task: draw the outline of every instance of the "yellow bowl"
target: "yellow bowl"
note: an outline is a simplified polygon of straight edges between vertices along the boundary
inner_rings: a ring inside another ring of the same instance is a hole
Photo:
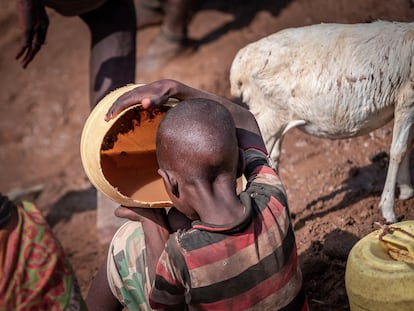
[[[131,84],[118,89],[110,93],[101,100],[91,112],[83,128],[80,145],[81,160],[85,171],[92,184],[105,195],[114,201],[124,206],[149,208],[160,207],[168,207],[173,205],[166,192],[161,177],[157,174],[158,166],[155,154],[155,143],[156,131],[161,120],[168,109],[174,105],[174,101],[170,101],[165,105],[150,111],[142,109],[141,104],[130,107],[107,123],[104,119],[106,113],[116,99],[139,85]]]

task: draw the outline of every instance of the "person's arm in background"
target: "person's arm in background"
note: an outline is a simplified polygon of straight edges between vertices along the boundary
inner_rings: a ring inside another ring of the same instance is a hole
[[[44,0],[16,0],[17,11],[22,32],[23,37],[23,41],[15,58],[20,61],[23,68],[25,69],[39,51],[41,47],[45,42],[49,23],[49,19],[44,4]]]
[[[117,99],[108,111],[105,118],[107,121],[113,118],[122,111],[129,107],[140,103],[145,108],[157,107],[166,103],[171,97],[179,100],[183,100],[195,98],[204,98],[213,100],[225,106],[231,112],[236,126],[239,143],[240,148],[245,149],[249,147],[255,147],[267,151],[257,123],[252,113],[243,107],[223,97],[202,90],[196,89],[177,81],[169,79],[165,79],[150,83],[146,85],[138,87],[124,94]]]

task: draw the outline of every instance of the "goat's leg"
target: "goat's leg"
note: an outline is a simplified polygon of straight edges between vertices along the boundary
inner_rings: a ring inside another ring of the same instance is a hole
[[[259,127],[270,159],[272,163],[272,168],[278,171],[279,160],[281,151],[281,139],[280,137],[282,132],[281,128],[275,128],[271,122],[271,119],[269,123],[269,116],[267,115],[263,116],[263,114],[256,114],[255,116],[257,123]]]
[[[273,169],[277,172],[278,172],[280,156],[281,154],[281,145],[283,138],[283,137],[276,138],[276,137],[277,136],[273,135],[269,137],[269,138],[265,140],[266,147],[268,150],[270,159],[271,159]]]
[[[411,148],[413,140],[413,126],[411,128],[409,136],[409,140],[408,147],[402,162],[399,169],[397,177],[397,184],[400,190],[399,197],[400,200],[406,200],[414,196],[414,190],[413,186],[411,182],[410,167],[410,156]]]
[[[379,206],[383,216],[387,222],[393,223],[397,221],[394,209],[395,192],[398,172],[401,164],[405,158],[411,137],[411,128],[413,123],[414,107],[409,107],[406,109],[396,109],[394,119],[394,123],[393,134],[390,152],[390,161],[386,179]],[[400,175],[400,179],[404,180],[404,174]]]
[[[278,172],[279,161],[281,154],[282,143],[285,135],[289,130],[296,127],[305,125],[307,121],[303,120],[294,120],[290,121],[282,127],[275,133],[269,137],[264,137],[266,146],[268,150],[272,163],[272,167]],[[266,129],[261,133],[266,133],[271,132]]]

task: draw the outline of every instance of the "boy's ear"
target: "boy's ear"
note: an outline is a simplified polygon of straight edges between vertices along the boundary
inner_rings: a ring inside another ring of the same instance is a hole
[[[158,174],[163,178],[164,182],[165,185],[168,191],[169,192],[176,197],[179,198],[178,182],[173,173],[173,172],[161,169],[158,169]]]

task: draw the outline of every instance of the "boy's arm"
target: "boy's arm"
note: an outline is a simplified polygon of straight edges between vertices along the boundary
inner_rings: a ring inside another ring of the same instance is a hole
[[[264,150],[266,150],[259,128],[255,119],[251,112],[237,104],[223,97],[202,90],[196,89],[177,81],[169,79],[164,79],[142,86],[136,88],[124,94],[117,99],[107,113],[105,119],[109,120],[113,118],[123,110],[131,106],[141,103],[144,108],[148,108],[160,106],[166,103],[171,97],[180,100],[185,100],[195,98],[203,98],[213,100],[225,106],[231,112],[237,129],[237,133],[240,147],[243,149],[250,147],[255,147]]]
[[[161,208],[137,208],[120,206],[115,211],[115,215],[118,217],[141,222],[146,241],[146,252],[150,284],[152,284],[155,278],[155,272],[157,264],[162,252],[164,251],[166,241],[168,240],[170,234],[170,230],[165,209]]]

